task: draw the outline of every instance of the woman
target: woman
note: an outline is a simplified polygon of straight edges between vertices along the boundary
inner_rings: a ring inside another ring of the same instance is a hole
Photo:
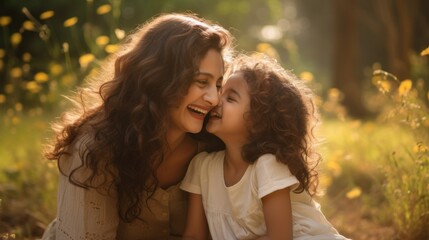
[[[88,87],[82,90],[76,98],[76,108],[65,113],[56,128],[56,140],[46,154],[48,159],[57,160],[60,173],[57,216],[44,234],[44,239],[164,239],[181,236],[185,224],[186,208],[184,193],[179,190],[178,184],[184,176],[190,160],[200,150],[197,141],[192,135],[201,131],[205,115],[219,102],[218,91],[221,85],[224,68],[224,58],[230,50],[231,37],[228,31],[194,15],[173,13],[161,15],[136,30],[128,39],[119,53],[109,59],[99,72],[93,76]]]

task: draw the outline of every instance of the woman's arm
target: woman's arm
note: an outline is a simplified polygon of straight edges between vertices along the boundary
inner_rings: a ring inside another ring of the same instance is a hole
[[[267,235],[262,237],[258,238],[258,240],[270,239],[286,239],[291,240],[293,239],[292,218],[292,213],[290,195],[290,187],[282,189],[273,192],[263,197],[262,199],[264,216],[267,228]]]
[[[183,239],[190,240],[197,240],[208,239],[209,233],[208,225],[203,206],[201,194],[189,193],[188,204],[188,209],[187,220],[185,230],[183,235]]]

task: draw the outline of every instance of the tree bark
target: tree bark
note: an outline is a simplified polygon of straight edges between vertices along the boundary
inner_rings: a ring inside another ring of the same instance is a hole
[[[360,54],[359,33],[358,14],[359,4],[358,0],[335,0],[336,30],[335,54],[334,87],[338,88],[344,95],[342,103],[345,107],[349,115],[353,117],[363,118],[367,116],[368,112],[363,103],[363,95],[361,82],[363,78],[363,73],[360,72]]]

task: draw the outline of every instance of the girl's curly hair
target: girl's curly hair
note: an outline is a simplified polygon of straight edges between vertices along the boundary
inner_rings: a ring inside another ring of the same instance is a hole
[[[155,175],[155,171],[163,159],[163,154],[168,148],[165,137],[169,122],[168,110],[185,96],[202,59],[209,49],[214,49],[226,56],[232,48],[232,37],[227,30],[206,20],[189,13],[184,14],[172,13],[158,16],[140,27],[125,40],[120,51],[112,56],[99,68],[98,72],[88,77],[89,84],[83,88],[72,98],[76,107],[66,112],[54,127],[56,138],[44,154],[49,160],[58,160],[58,165],[62,174],[66,175],[71,183],[83,188],[107,189],[116,191],[118,196],[118,214],[122,220],[128,222],[138,218],[143,207],[142,203],[153,194],[158,185]],[[61,161],[70,160],[61,156],[72,154],[77,149],[81,160],[81,165],[68,172],[63,171]]]
[[[249,143],[243,146],[242,154],[245,160],[254,163],[262,155],[268,153],[274,154],[278,160],[288,165],[291,172],[298,180],[300,184],[294,191],[298,193],[305,190],[313,196],[316,192],[318,181],[318,175],[315,168],[320,160],[320,155],[314,151],[315,139],[313,131],[318,121],[318,113],[313,98],[313,93],[305,84],[292,73],[285,70],[274,60],[266,56],[256,55],[251,57],[244,55],[240,55],[235,59],[230,70],[231,73],[240,72],[249,85],[250,105],[250,110],[245,114],[245,118],[248,123],[249,131]]]

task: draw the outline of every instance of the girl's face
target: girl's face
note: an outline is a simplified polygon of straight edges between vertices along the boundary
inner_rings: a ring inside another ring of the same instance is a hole
[[[232,141],[246,142],[248,136],[247,123],[243,115],[250,110],[250,104],[249,87],[241,72],[235,72],[227,80],[225,84],[222,88],[222,92],[219,105],[214,109],[212,111],[207,127],[207,131],[217,136],[225,142]]]
[[[171,128],[183,132],[197,133],[201,131],[204,118],[209,111],[219,103],[219,92],[222,82],[224,70],[222,55],[217,51],[211,48],[202,59],[199,66],[199,72],[195,75],[186,95],[178,106],[171,109],[170,114],[172,121]]]

